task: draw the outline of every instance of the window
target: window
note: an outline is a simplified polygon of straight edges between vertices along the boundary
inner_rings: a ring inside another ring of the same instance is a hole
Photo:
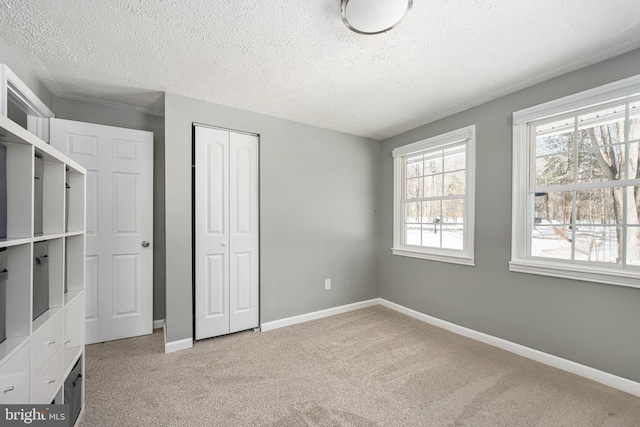
[[[393,151],[394,163],[394,241],[393,254],[469,265],[474,265],[473,240],[474,233],[475,125],[397,148]]]
[[[511,270],[583,280],[639,287],[640,263],[640,75],[572,96],[514,113],[513,168],[513,225]]]

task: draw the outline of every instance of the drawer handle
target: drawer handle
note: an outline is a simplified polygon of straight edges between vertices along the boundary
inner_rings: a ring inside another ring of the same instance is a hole
[[[56,340],[52,340],[44,342],[49,345],[52,345],[56,343]]]
[[[13,391],[15,387],[13,386],[8,386],[10,387],[6,387],[3,391],[3,392],[7,393],[5,392],[9,392]]]
[[[51,379],[47,381],[44,382],[47,384],[51,384],[55,382],[57,380],[53,379]]]
[[[71,339],[67,339],[63,342],[66,344],[70,343],[72,340]]]

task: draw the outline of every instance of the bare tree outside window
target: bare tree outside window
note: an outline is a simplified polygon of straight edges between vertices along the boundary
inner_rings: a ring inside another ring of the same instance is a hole
[[[535,217],[531,251],[533,256],[623,264],[640,265],[640,119],[640,102],[631,102],[582,113],[560,120],[536,125],[535,156]]]
[[[406,183],[404,208],[405,214],[405,241],[408,245],[426,247],[454,249],[463,249],[464,231],[464,201],[466,188],[465,183],[466,171],[465,167],[466,157],[466,144],[458,144],[448,147],[429,150],[405,158]]]

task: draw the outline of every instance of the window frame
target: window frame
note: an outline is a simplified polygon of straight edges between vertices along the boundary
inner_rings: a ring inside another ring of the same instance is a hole
[[[533,200],[530,195],[534,177],[532,148],[531,124],[543,120],[552,120],[584,110],[592,109],[614,103],[622,103],[632,100],[640,95],[640,75],[631,77],[518,111],[513,113],[512,190],[512,247],[509,271],[600,283],[640,288],[640,268],[631,265],[625,268],[621,265],[584,261],[549,259],[530,255],[533,219]]]
[[[475,203],[475,169],[476,157],[475,153],[476,133],[476,124],[396,148],[392,153],[394,160],[394,185],[393,218],[394,224],[392,253],[396,255],[471,266],[475,266],[474,247]],[[464,198],[463,221],[464,228],[463,235],[463,250],[406,245],[404,241],[404,189],[406,185],[405,174],[405,158],[423,151],[442,148],[461,143],[465,145],[465,191]]]

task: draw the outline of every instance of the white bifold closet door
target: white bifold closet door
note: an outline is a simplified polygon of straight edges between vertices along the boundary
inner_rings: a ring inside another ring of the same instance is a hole
[[[202,126],[195,126],[195,310],[195,339],[202,339],[259,327],[259,273],[258,136]]]

